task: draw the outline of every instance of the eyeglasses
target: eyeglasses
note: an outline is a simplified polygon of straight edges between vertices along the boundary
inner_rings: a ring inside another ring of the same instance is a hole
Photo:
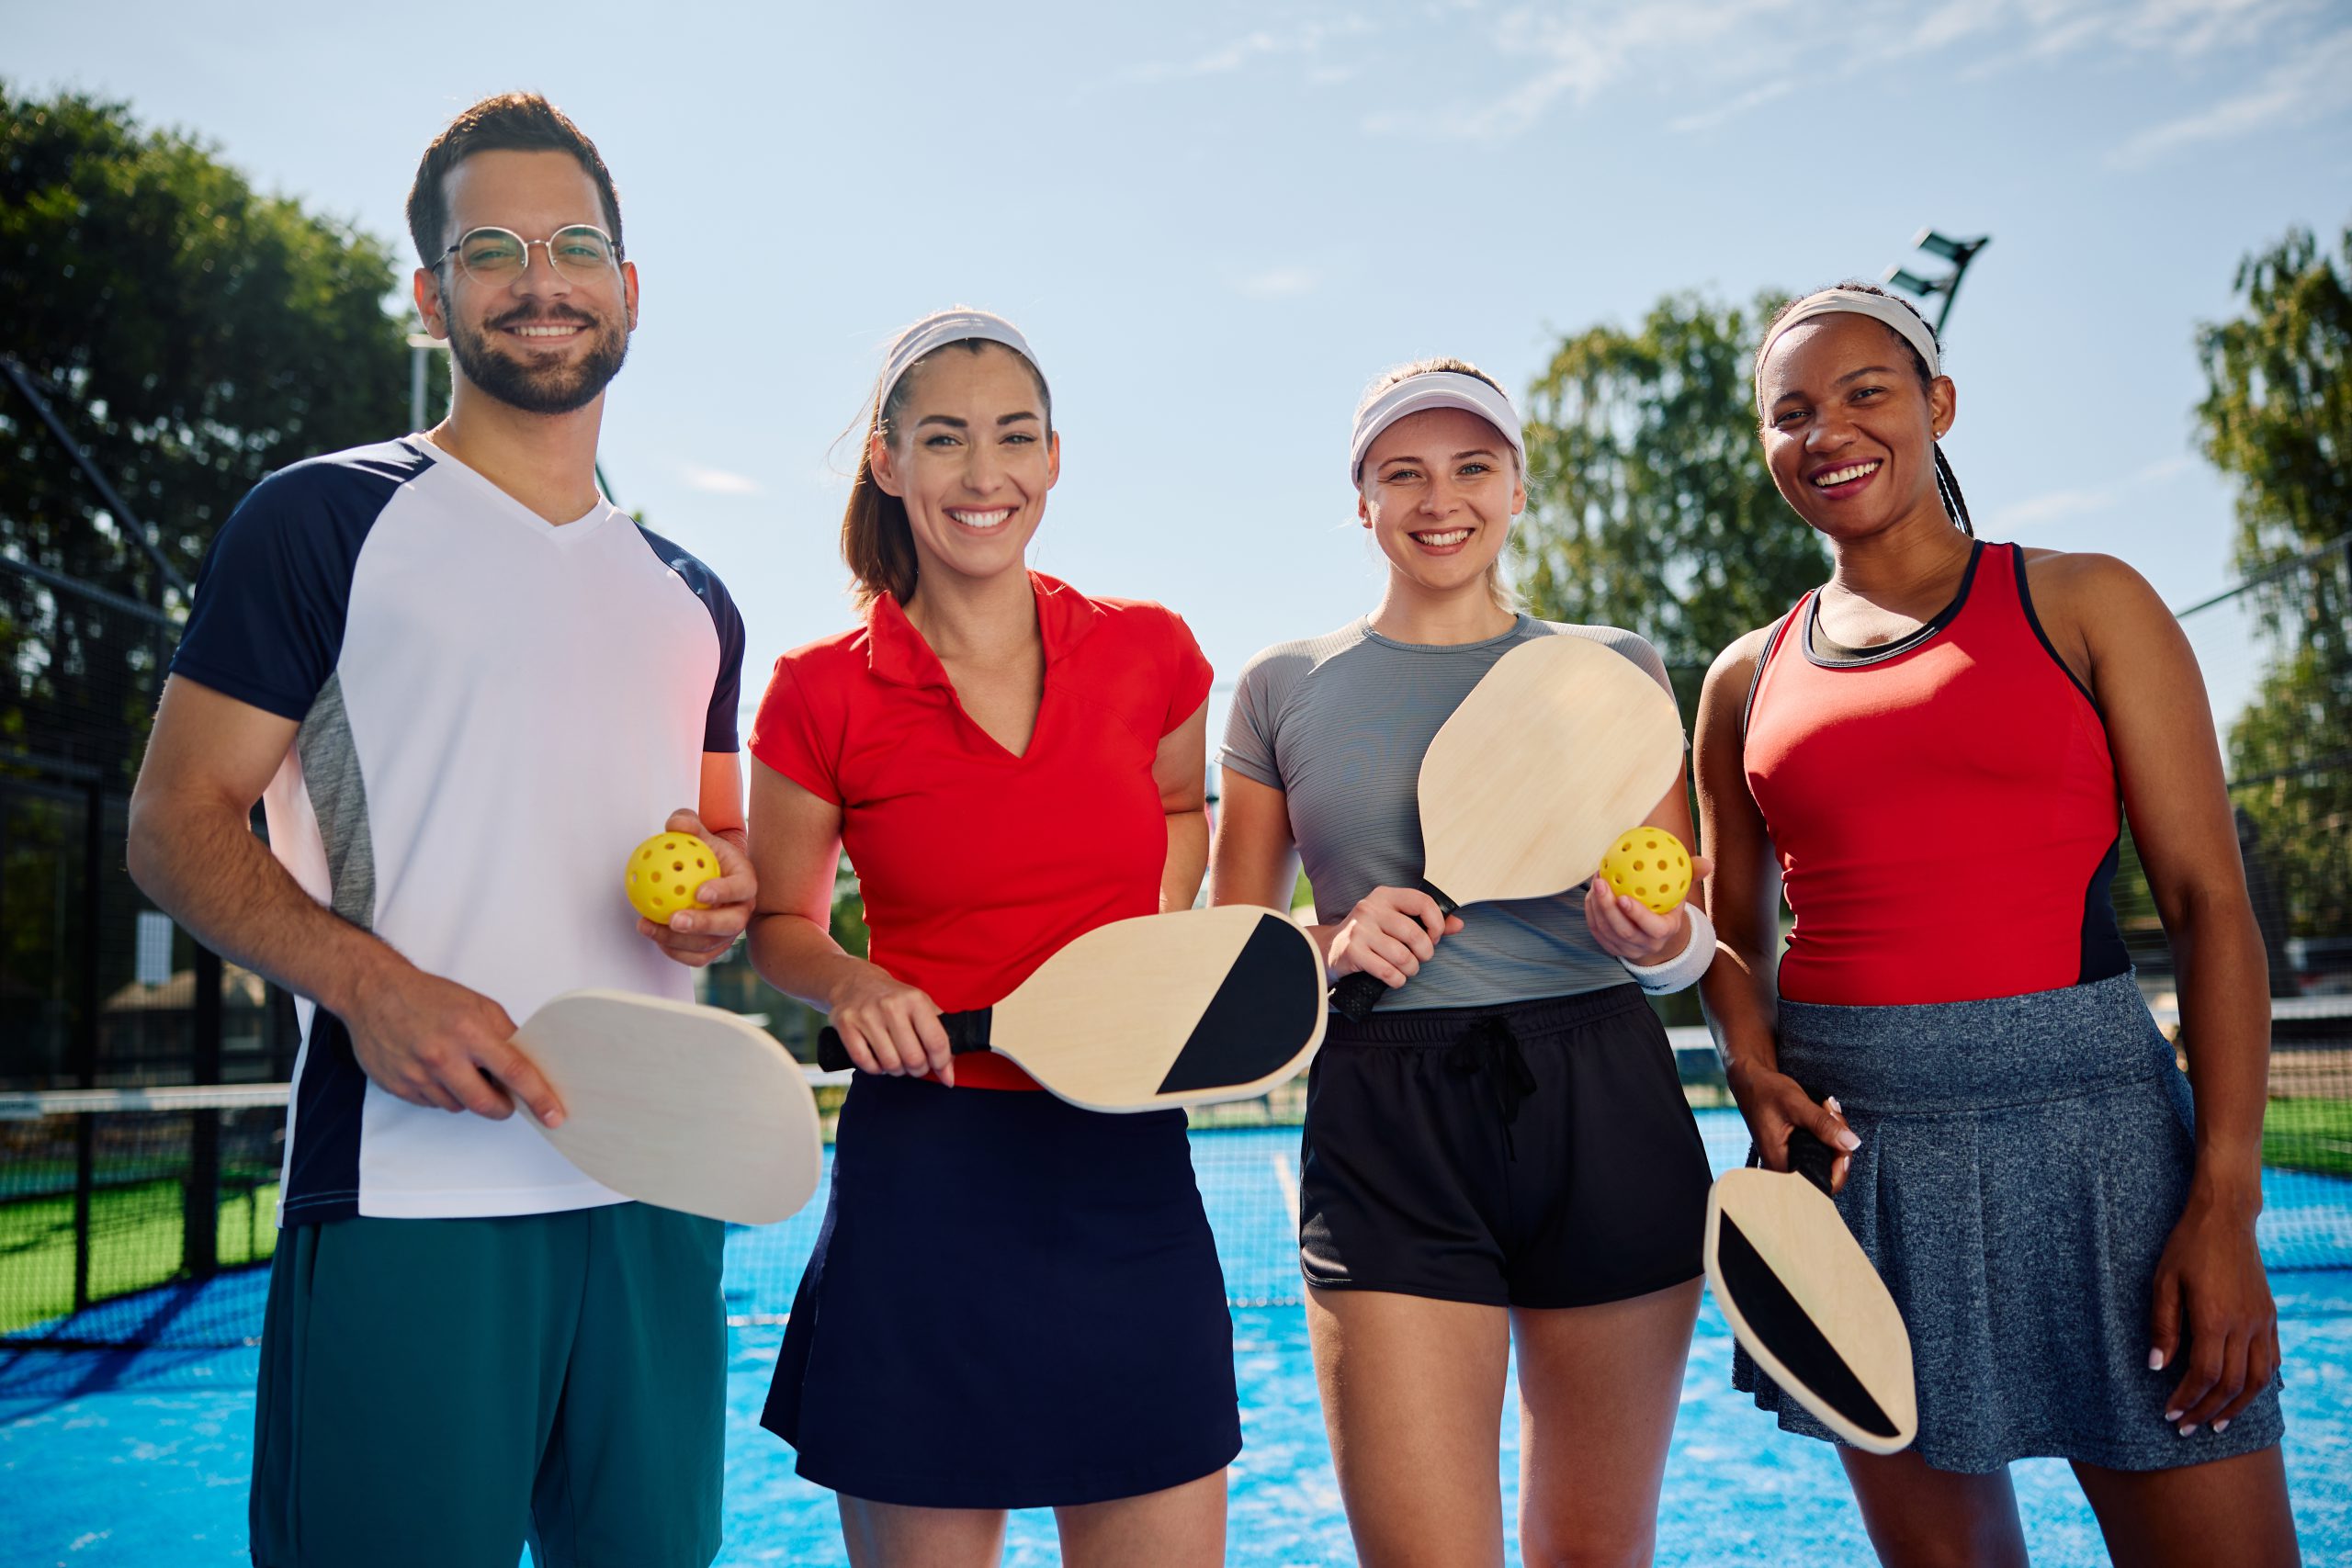
[[[618,263],[621,246],[598,227],[582,224],[562,228],[545,240],[531,241],[503,228],[486,226],[469,231],[435,260],[435,266],[454,256],[467,276],[484,286],[503,287],[513,284],[527,268],[531,246],[537,245],[545,249],[548,262],[557,276],[573,284],[594,283]]]

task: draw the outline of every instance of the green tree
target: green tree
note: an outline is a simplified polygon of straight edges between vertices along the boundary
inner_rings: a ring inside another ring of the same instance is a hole
[[[1745,309],[1683,292],[1661,298],[1634,331],[1598,325],[1564,340],[1529,392],[1527,430],[1532,505],[1517,534],[1515,580],[1536,612],[1548,617],[1618,625],[1643,633],[1674,669],[1686,716],[1694,707],[1698,678],[1720,649],[1747,631],[1770,621],[1827,575],[1827,556],[1816,538],[1780,499],[1762,460],[1752,389],[1753,350],[1782,297],[1766,292]]]
[[[2340,259],[2327,255],[2311,231],[2294,228],[2274,247],[2244,259],[2233,281],[2245,312],[2233,320],[2201,326],[2197,341],[2209,390],[2198,412],[2205,453],[2239,483],[2236,566],[2248,577],[2337,539],[2352,529],[2352,225],[2339,238]]]
[[[0,345],[156,538],[174,573],[192,581],[205,547],[243,494],[267,472],[307,455],[381,438],[404,427],[408,376],[402,321],[386,310],[400,276],[383,243],[286,198],[263,195],[195,139],[141,128],[126,107],[70,93],[42,99],[0,86]],[[0,570],[0,860],[7,869],[0,920],[0,1075],[22,1062],[47,1071],[78,1025],[82,976],[96,965],[101,995],[130,977],[127,912],[137,899],[120,868],[120,800],[134,773],[184,605],[141,541],[105,504],[14,387],[0,383],[0,554],[26,566]],[[101,814],[100,886],[85,886],[79,847],[91,802]],[[96,908],[105,942],[91,952],[83,911]],[[94,595],[36,570],[96,586]]]
[[[385,310],[398,278],[382,242],[251,187],[244,176],[187,135],[141,130],[126,107],[70,94],[41,101],[0,87],[0,298],[8,300],[0,343],[127,502],[157,534],[162,556],[190,580],[212,535],[247,489],[272,469],[314,453],[384,437],[405,421],[407,371],[402,322]],[[71,754],[118,773],[136,753],[170,637],[100,604],[0,573],[0,615],[6,615],[11,739],[40,755]],[[0,550],[154,607],[171,603],[163,574],[13,389],[0,387]]]
[[[2243,832],[2263,864],[2249,868],[2276,877],[2289,935],[2306,937],[2352,934],[2352,226],[2346,227],[2331,257],[2311,231],[2299,228],[2241,263],[2234,282],[2243,313],[2200,328],[2197,342],[2209,389],[2197,412],[2204,453],[2238,483],[2236,558],[2270,661],[2248,706],[2228,728],[2228,761]]]
[[[405,420],[408,365],[401,321],[384,308],[401,279],[386,244],[342,221],[310,214],[292,199],[261,195],[204,145],[177,132],[142,130],[125,107],[71,94],[37,101],[0,88],[0,297],[10,301],[1,345],[30,371],[62,417],[134,509],[160,531],[165,554],[190,577],[212,533],[249,487],[269,470],[311,454],[383,437]],[[155,603],[152,570],[115,520],[92,527],[93,497],[10,395],[0,472],[0,535],[28,558]]]

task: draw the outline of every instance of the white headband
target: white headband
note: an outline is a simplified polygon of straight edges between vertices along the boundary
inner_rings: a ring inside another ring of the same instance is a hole
[[[1505,436],[1517,457],[1521,477],[1527,472],[1527,458],[1520,419],[1507,394],[1477,377],[1452,371],[1425,371],[1398,381],[1363,409],[1356,418],[1351,457],[1351,481],[1358,484],[1370,446],[1385,429],[1410,414],[1442,409],[1453,409],[1472,413],[1490,423]]]
[[[887,407],[892,391],[914,364],[942,346],[956,342],[978,339],[1000,344],[1018,353],[1035,369],[1039,362],[1023,334],[1009,321],[992,313],[975,310],[955,309],[933,313],[905,329],[890,346],[881,381],[878,406]]]
[[[1781,335],[1799,324],[1828,314],[1855,313],[1869,316],[1891,327],[1909,344],[1924,361],[1930,378],[1941,375],[1936,341],[1924,321],[1904,304],[1891,297],[1847,288],[1829,288],[1804,298],[1782,315],[1758,348],[1756,364],[1756,391],[1759,411],[1763,405],[1761,373],[1770,350]]]

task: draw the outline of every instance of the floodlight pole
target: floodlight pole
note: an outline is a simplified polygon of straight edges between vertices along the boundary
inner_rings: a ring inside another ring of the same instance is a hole
[[[1989,235],[1956,247],[1953,271],[1942,283],[1940,290],[1943,297],[1936,322],[1936,329],[1939,339],[1942,334],[1960,286],[1969,265],[1984,244],[1989,243]]]
[[[447,341],[422,333],[413,333],[407,335],[407,344],[412,352],[411,400],[411,429],[422,432],[425,426],[428,357],[433,352],[448,352]]]
[[[1928,252],[1952,263],[1952,272],[1943,278],[1926,278],[1911,272],[1899,264],[1886,269],[1884,280],[1922,298],[1939,294],[1943,297],[1934,326],[1940,338],[1965,272],[1978,253],[1991,242],[1989,235],[1956,241],[1930,228],[1924,228],[1914,237],[1913,248]]]

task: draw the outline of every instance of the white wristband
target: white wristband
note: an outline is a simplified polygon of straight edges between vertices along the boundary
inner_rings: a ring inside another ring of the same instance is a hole
[[[1715,931],[1706,912],[1695,904],[1685,904],[1689,919],[1689,940],[1681,953],[1661,964],[1647,966],[1625,963],[1626,969],[1647,994],[1663,995],[1681,990],[1696,983],[1708,970],[1715,955]]]

